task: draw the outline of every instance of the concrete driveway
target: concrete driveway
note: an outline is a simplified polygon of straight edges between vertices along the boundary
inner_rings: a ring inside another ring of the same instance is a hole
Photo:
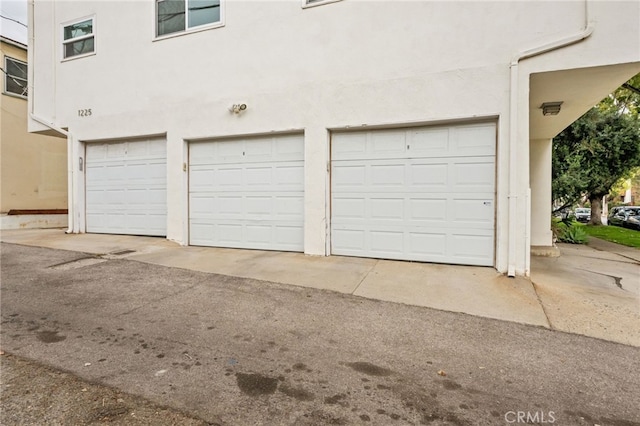
[[[551,328],[633,345],[640,346],[640,250],[626,247],[591,237],[588,245],[559,244],[561,256],[556,258],[534,257],[532,261],[532,281]]]
[[[640,346],[640,251],[592,238],[589,246],[558,245],[562,255],[556,258],[533,257],[531,278],[508,278],[491,268],[445,265],[336,256],[319,257],[293,253],[201,247],[184,247],[162,238],[96,234],[65,234],[61,229],[3,230],[1,237],[3,242],[84,252],[105,259],[126,259],[153,264],[338,292],[363,297],[540,326],[636,346]]]

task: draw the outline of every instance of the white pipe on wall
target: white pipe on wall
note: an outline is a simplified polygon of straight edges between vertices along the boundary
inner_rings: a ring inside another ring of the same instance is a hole
[[[509,226],[508,251],[508,276],[512,277],[516,276],[516,259],[517,253],[516,246],[517,214],[517,184],[514,174],[518,167],[518,109],[519,79],[519,61],[530,58],[578,43],[591,36],[594,30],[593,23],[589,22],[588,4],[589,0],[585,0],[584,27],[578,32],[548,43],[516,53],[513,57],[510,64],[510,108],[509,131],[509,191],[508,200],[509,204],[508,213]],[[529,242],[529,235],[524,241]],[[525,246],[525,253],[529,252]]]
[[[28,41],[29,57],[28,78],[29,84],[30,102],[29,115],[31,119],[53,130],[67,138],[67,170],[68,222],[68,229],[64,232],[69,233],[74,233],[74,213],[72,208],[73,198],[74,177],[73,168],[72,141],[69,132],[54,124],[52,120],[45,119],[35,114],[35,99],[33,98],[34,86],[35,42],[35,9],[34,0],[29,0],[28,3],[29,12],[28,17]]]

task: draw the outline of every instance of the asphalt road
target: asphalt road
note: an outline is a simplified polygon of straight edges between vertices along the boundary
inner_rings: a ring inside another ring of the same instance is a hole
[[[1,347],[6,353],[49,366],[87,381],[144,398],[151,403],[178,410],[194,418],[221,425],[420,424],[488,425],[528,423],[570,425],[640,425],[637,397],[640,393],[640,348],[519,324],[366,299],[324,291],[152,265],[121,259],[87,259],[83,253],[1,244]],[[3,407],[3,420],[21,417],[16,404]],[[54,423],[43,410],[41,424]]]

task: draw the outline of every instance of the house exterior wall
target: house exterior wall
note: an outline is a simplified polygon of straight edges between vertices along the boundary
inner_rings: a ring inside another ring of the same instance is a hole
[[[4,87],[4,73],[3,75],[3,91],[1,95],[0,136],[0,213],[6,213],[10,210],[34,210],[67,209],[66,140],[27,132],[27,124],[28,112],[26,99],[6,93]],[[2,41],[1,45],[3,70],[6,56],[25,62],[27,58],[26,46],[22,48],[10,43]]]
[[[259,2],[225,1],[223,27],[158,39],[154,35],[154,2],[36,1],[32,5],[30,21],[35,40],[33,86],[35,114],[56,126],[68,129],[74,176],[72,182],[73,231],[84,232],[84,189],[77,159],[84,155],[84,143],[99,140],[166,134],[167,146],[168,238],[187,245],[187,175],[184,171],[189,140],[291,131],[305,132],[305,254],[329,255],[328,233],[329,149],[331,130],[464,122],[483,118],[497,121],[496,212],[496,268],[503,273],[512,266],[518,274],[527,274],[530,238],[528,81],[533,72],[639,61],[638,41],[626,34],[627,28],[638,28],[638,2],[590,2],[590,16],[598,26],[589,40],[518,62],[516,98],[512,98],[512,61],[517,52],[551,42],[582,29],[585,23],[585,2],[443,2],[413,1],[388,3],[360,0],[345,0],[305,9],[300,1]],[[96,55],[72,60],[61,61],[61,23],[89,16],[96,17]],[[242,114],[232,114],[228,107],[241,102],[249,107]],[[79,117],[78,110],[91,109],[91,116]],[[31,122],[34,132],[45,128],[39,123]],[[513,105],[518,114],[512,121]]]

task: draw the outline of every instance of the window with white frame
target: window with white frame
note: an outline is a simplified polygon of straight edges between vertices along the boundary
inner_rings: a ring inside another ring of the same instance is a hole
[[[4,89],[5,93],[16,95],[22,97],[27,97],[27,63],[5,56],[4,72],[5,76],[5,82]]]
[[[156,0],[156,36],[162,36],[185,31],[202,27],[211,26],[221,23],[221,0]]]
[[[88,18],[63,26],[63,58],[65,59],[90,54],[95,52],[95,18]]]

